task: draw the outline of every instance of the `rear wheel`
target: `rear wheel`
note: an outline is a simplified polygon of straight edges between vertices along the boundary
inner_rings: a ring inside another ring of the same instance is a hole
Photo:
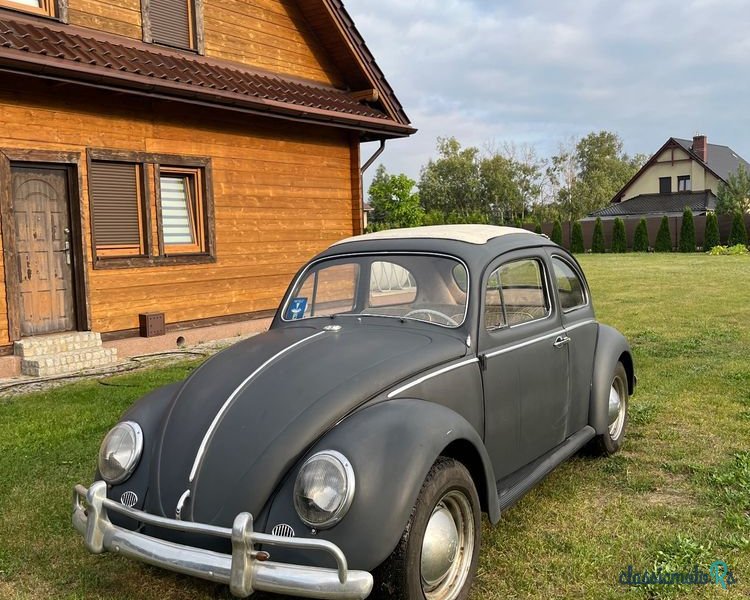
[[[592,440],[592,450],[596,453],[602,455],[611,455],[618,452],[622,445],[628,418],[627,412],[629,397],[627,373],[622,363],[618,362],[614,372],[609,392],[607,418],[607,431]]]
[[[406,600],[462,600],[467,598],[477,565],[480,543],[480,506],[475,486],[467,469],[454,459],[440,458],[433,466],[428,474],[399,543],[391,555],[375,572],[374,598],[402,598]]]

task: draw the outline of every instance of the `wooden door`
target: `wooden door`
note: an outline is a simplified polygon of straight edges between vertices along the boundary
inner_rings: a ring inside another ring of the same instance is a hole
[[[73,276],[70,247],[70,218],[67,170],[59,168],[25,167],[15,167],[11,168],[13,214],[15,227],[15,256],[18,268],[18,315],[21,336],[26,336],[72,330],[76,327],[75,314]]]

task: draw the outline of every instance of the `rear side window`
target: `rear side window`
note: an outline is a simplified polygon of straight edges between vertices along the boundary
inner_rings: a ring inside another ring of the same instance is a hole
[[[554,256],[553,261],[554,273],[560,299],[562,311],[567,311],[584,306],[588,303],[587,302],[584,285],[577,273],[567,262]]]
[[[523,259],[508,263],[500,267],[490,275],[485,292],[485,323],[488,330],[492,330],[517,325],[544,318],[550,314],[550,303],[544,280],[543,266],[537,259]]]

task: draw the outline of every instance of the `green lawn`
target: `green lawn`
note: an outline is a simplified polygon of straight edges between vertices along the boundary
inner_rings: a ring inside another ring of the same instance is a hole
[[[556,471],[492,528],[485,524],[481,561],[471,600],[510,598],[747,598],[750,594],[750,257],[709,257],[701,255],[585,256],[581,261],[590,281],[599,319],[623,331],[633,344],[639,381],[624,451],[612,459],[574,458]],[[74,482],[89,482],[100,438],[128,404],[151,388],[182,377],[198,363],[187,362],[161,369],[68,386],[45,393],[0,400],[0,598],[111,598],[140,599],[229,597],[227,589],[139,565],[111,555],[88,556],[69,523],[69,496]],[[618,574],[629,565],[640,571],[660,566],[669,570],[689,570],[696,564],[705,568],[717,558],[728,562],[738,582],[726,593],[712,585],[629,589],[617,584]]]

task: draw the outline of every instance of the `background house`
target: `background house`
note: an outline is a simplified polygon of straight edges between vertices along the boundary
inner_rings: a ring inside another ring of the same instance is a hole
[[[407,136],[413,133],[409,120],[339,0],[0,0],[0,208],[3,262],[0,268],[0,353],[24,352],[23,344],[45,333],[95,331],[105,339],[139,335],[140,314],[164,313],[167,331],[271,314],[293,274],[306,259],[335,240],[361,232],[363,225],[359,143]],[[79,336],[65,341],[27,347],[26,356],[46,351],[55,361],[53,370],[87,366],[79,347],[88,345],[100,363],[109,359],[96,348],[98,337]]]
[[[728,175],[737,171],[741,164],[750,171],[750,164],[727,146],[708,143],[706,136],[700,135],[691,140],[670,138],[613,198],[610,205],[589,214],[588,219],[599,217],[603,219],[652,216],[656,215],[679,216],[689,206],[695,215],[704,215],[715,210],[720,182],[725,182]]]

